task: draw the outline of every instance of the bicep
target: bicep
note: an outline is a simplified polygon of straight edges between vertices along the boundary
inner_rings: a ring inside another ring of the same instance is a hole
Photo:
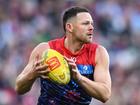
[[[32,67],[35,62],[36,61],[42,59],[42,57],[41,57],[44,50],[50,49],[49,48],[49,47],[48,43],[42,43],[40,44],[34,48],[30,55],[29,59],[27,64],[22,72],[22,74],[27,73],[28,72],[31,67],[32,69]]]
[[[96,59],[95,57],[96,64],[94,72],[94,79],[96,82],[100,82],[106,84],[110,89],[111,87],[111,79],[109,69],[109,56],[106,50],[106,49],[101,46],[97,49],[96,54]]]

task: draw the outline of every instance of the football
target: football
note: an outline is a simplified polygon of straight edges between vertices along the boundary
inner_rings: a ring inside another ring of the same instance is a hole
[[[44,61],[43,63],[47,64],[50,71],[47,75],[49,76],[50,80],[56,83],[61,85],[65,85],[69,83],[70,79],[70,72],[68,64],[63,55],[56,51],[57,50],[50,49],[48,49],[44,51],[42,55],[43,59],[44,57]]]

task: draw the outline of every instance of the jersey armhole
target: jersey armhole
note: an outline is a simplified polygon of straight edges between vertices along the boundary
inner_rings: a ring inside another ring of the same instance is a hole
[[[99,45],[98,44],[94,44],[93,50],[94,49],[92,53],[93,53],[92,60],[93,67],[94,66],[96,66],[96,51]]]

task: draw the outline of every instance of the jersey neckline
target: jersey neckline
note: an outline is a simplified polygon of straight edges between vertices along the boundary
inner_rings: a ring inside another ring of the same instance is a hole
[[[78,52],[74,53],[73,53],[68,49],[64,46],[64,42],[66,37],[65,35],[64,37],[62,37],[61,45],[63,49],[64,49],[66,53],[72,56],[77,56],[83,53],[85,49],[85,45],[84,43],[83,48],[81,48]]]

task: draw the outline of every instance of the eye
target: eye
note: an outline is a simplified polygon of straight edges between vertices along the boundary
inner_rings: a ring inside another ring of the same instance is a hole
[[[92,25],[93,27],[93,22],[89,22],[88,21],[81,23],[84,25]]]
[[[85,22],[81,24],[85,25],[88,25],[90,23],[88,22]]]

